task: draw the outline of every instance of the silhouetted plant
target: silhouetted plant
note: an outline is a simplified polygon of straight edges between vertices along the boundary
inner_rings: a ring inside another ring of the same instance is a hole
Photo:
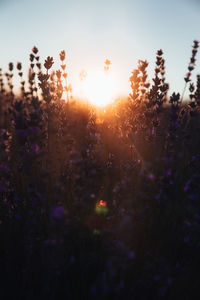
[[[3,298],[21,298],[54,299],[58,297],[72,299],[177,299],[177,295],[190,299],[196,297],[198,291],[200,211],[199,207],[200,187],[200,158],[199,154],[200,140],[199,135],[200,75],[197,75],[196,85],[191,82],[191,73],[194,69],[199,42],[195,40],[185,82],[189,84],[190,98],[188,102],[183,102],[179,92],[175,92],[168,96],[169,87],[165,79],[165,63],[162,50],[157,50],[155,72],[151,85],[147,73],[148,61],[139,60],[137,69],[131,73],[130,82],[132,91],[127,99],[118,100],[104,111],[95,109],[77,100],[72,100],[67,68],[65,63],[66,55],[64,50],[60,52],[60,69],[53,71],[54,59],[48,56],[42,64],[35,45],[29,57],[30,61],[27,91],[21,62],[17,63],[16,67],[20,79],[21,95],[15,95],[13,87],[13,64],[9,63],[9,70],[5,75],[0,69],[0,231],[1,245],[0,254],[2,278],[0,290]],[[110,60],[105,60],[104,71],[109,71]],[[183,292],[182,285],[183,280],[189,282]]]
[[[199,41],[195,40],[194,40],[192,48],[192,55],[190,59],[190,61],[188,67],[188,72],[185,77],[184,80],[185,80],[185,84],[181,98],[181,101],[183,101],[183,99],[187,85],[187,83],[191,81],[191,79],[192,71],[193,71],[195,67],[196,57],[198,51],[199,45]]]

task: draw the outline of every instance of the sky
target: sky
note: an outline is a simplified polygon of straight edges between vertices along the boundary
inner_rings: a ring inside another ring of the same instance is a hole
[[[170,86],[170,92],[182,92],[184,85],[184,80],[191,53],[191,47],[194,39],[200,39],[200,1],[196,0],[113,0],[33,0],[0,0],[0,65],[6,73],[10,60],[15,64],[20,60],[27,71],[29,60],[29,53],[34,45],[38,47],[42,62],[48,56],[53,56],[55,61],[55,68],[59,67],[59,52],[64,49],[67,54],[67,65],[70,81],[75,95],[80,92],[80,82],[79,75],[82,69],[91,72],[103,69],[104,62],[107,58],[111,60],[111,69],[116,78],[116,84],[119,94],[127,96],[130,91],[129,78],[133,69],[137,67],[137,61],[146,59],[149,63],[149,80],[153,75],[156,53],[157,49],[163,49],[166,62],[166,78]],[[198,54],[196,68],[193,78],[195,82],[196,73],[200,73],[200,58]]]

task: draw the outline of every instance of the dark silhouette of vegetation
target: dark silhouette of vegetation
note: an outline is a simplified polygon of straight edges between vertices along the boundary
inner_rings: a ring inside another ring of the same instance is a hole
[[[154,77],[151,84],[147,73],[148,62],[139,60],[137,69],[132,72],[130,79],[132,91],[128,98],[117,100],[103,112],[72,98],[72,89],[68,79],[65,50],[60,53],[60,70],[51,71],[54,61],[49,55],[44,63],[40,62],[38,49],[34,46],[30,55],[29,81],[25,83],[22,65],[19,61],[16,66],[20,81],[20,95],[15,94],[13,88],[13,75],[14,65],[9,62],[9,70],[5,74],[0,68],[0,261],[1,270],[0,291],[1,299],[125,299],[196,299],[199,290],[200,212],[200,74],[195,84],[191,82],[191,73],[194,69],[199,42],[195,40],[185,82],[189,84],[190,99],[186,102],[182,102],[186,87],[182,94],[174,92],[168,96],[169,86],[165,79],[165,62],[162,49],[157,51]],[[105,71],[109,69],[110,61],[105,60]],[[62,100],[65,93],[67,101]]]

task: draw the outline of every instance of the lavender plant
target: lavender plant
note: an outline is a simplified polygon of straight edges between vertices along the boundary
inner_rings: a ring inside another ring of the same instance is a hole
[[[0,72],[0,235],[1,242],[0,257],[3,278],[0,284],[1,294],[11,300],[14,296],[23,299],[55,299],[59,297],[71,299],[176,299],[181,296],[186,299],[196,298],[198,290],[199,249],[200,212],[199,207],[200,176],[199,101],[200,78],[198,74],[196,84],[191,82],[191,73],[194,69],[199,42],[195,40],[185,81],[189,86],[190,97],[185,104],[183,100],[184,93],[175,92],[168,96],[169,86],[165,78],[165,62],[162,49],[157,51],[155,73],[151,84],[148,78],[148,61],[139,60],[137,69],[132,72],[130,79],[132,91],[128,98],[112,104],[106,112],[95,112],[94,108],[71,98],[72,90],[69,82],[65,50],[60,52],[60,69],[53,71],[54,59],[50,56],[41,64],[38,49],[34,46],[29,57],[30,65],[27,83],[20,61],[16,66],[20,82],[20,95],[15,94],[13,84],[13,64],[9,63],[9,71],[5,74]],[[111,61],[106,59],[104,69],[108,71]],[[189,282],[184,291],[181,284],[183,280]]]

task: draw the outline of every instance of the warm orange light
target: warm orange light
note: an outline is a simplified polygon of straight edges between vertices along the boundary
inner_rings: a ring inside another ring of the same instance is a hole
[[[100,200],[100,206],[106,207],[107,205],[106,201]]]
[[[116,88],[116,86],[113,74],[110,73],[110,72],[106,72],[100,71],[92,74],[88,74],[88,75],[83,83],[83,87],[84,93],[89,102],[93,105],[100,106],[102,107],[107,105],[113,102],[115,94]]]

